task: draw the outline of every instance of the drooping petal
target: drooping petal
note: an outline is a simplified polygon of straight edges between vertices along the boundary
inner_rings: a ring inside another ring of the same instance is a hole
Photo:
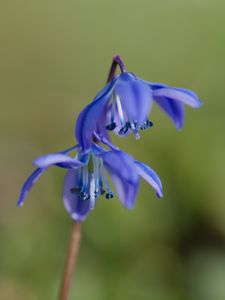
[[[37,168],[27,179],[23,185],[22,189],[21,190],[19,198],[17,204],[18,206],[22,206],[25,198],[27,195],[29,191],[35,183],[45,171],[47,169],[45,168]]]
[[[128,155],[121,151],[108,151],[104,153],[100,154],[100,156],[103,160],[104,167],[106,168],[116,189],[119,196],[120,200],[125,207],[130,209],[134,207],[137,195],[139,188],[139,177],[135,169],[135,165],[133,159]]]
[[[108,109],[108,105],[106,105],[103,109],[97,121],[97,125],[96,132],[100,137],[105,139],[109,141],[111,140],[110,137],[108,130],[106,129],[107,121]]]
[[[98,120],[103,110],[109,101],[111,97],[113,90],[118,78],[118,76],[117,76],[105,86],[95,98],[80,114],[77,120],[76,125],[76,130],[75,134],[78,141],[81,146],[83,151],[88,151],[91,145],[92,141],[92,137],[94,132],[97,128],[97,126]]]
[[[142,124],[146,119],[151,109],[152,103],[152,92],[148,85],[137,79],[133,74],[129,73],[123,73],[120,77],[116,85],[115,90],[115,94],[119,96],[123,109],[124,107],[129,120],[126,121],[135,121],[139,124]]]
[[[123,177],[118,174],[120,173],[110,173],[111,179],[116,190],[118,194],[120,200],[124,207],[128,209],[133,209],[135,205],[137,196],[139,189],[139,180],[133,184],[123,179]]]
[[[76,159],[74,159],[64,154],[58,153],[51,153],[53,154],[49,154],[38,157],[33,163],[37,166],[41,168],[45,168],[54,165],[64,168],[78,168],[82,166],[83,164],[83,163]]]
[[[154,99],[157,104],[161,107],[172,120],[174,122],[177,129],[181,129],[183,127],[185,112],[183,103],[181,103],[176,100],[172,100],[167,98],[161,97],[155,97]]]
[[[138,174],[146,180],[155,190],[158,197],[160,198],[163,196],[162,191],[162,186],[161,181],[159,177],[156,173],[155,171],[145,164],[143,162],[135,161],[136,166],[136,170]]]
[[[189,90],[185,89],[178,88],[174,88],[166,87],[167,88],[163,88],[155,89],[153,92],[153,99],[157,98],[157,99],[161,98],[165,98],[178,101],[187,105],[193,108],[199,108],[202,104],[202,102],[195,93]]]
[[[144,80],[138,77],[139,80],[148,85],[151,89],[152,90],[156,90],[156,89],[168,87],[168,85],[161,83],[156,82],[154,83]]]
[[[78,170],[70,170],[66,173],[64,181],[63,198],[64,207],[70,215],[73,220],[77,221],[81,221],[85,220],[89,213],[91,208],[91,203],[90,199],[86,200],[83,200],[80,196],[78,177]],[[78,192],[74,192],[77,188]]]
[[[67,149],[57,152],[57,153],[66,154],[73,151],[74,150],[79,148],[80,147],[77,143],[77,145],[71,147]]]

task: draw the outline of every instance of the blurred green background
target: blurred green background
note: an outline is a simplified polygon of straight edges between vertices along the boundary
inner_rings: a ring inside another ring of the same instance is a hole
[[[99,201],[94,211],[83,225],[83,237],[79,260],[70,299],[115,300],[133,299],[178,300],[225,300],[225,167],[224,160],[225,146],[224,131],[225,91],[225,2],[221,0],[163,0],[99,0],[35,1],[15,0],[1,2],[0,19],[0,104],[0,151],[1,157],[0,182],[0,300],[42,300],[56,299],[71,227],[71,221],[63,207],[61,198],[63,171],[53,167],[46,173],[32,190],[23,208],[16,208],[16,201],[22,184],[26,177],[33,169],[31,160],[42,154],[60,150],[74,144],[74,124],[79,112],[93,97],[104,84],[113,54],[120,53],[124,59],[128,69],[146,80],[165,83],[194,90],[204,102],[204,106],[198,110],[187,109],[184,130],[177,132],[167,117],[155,105],[151,117],[154,127],[142,134],[142,139],[136,142],[132,136],[126,139],[115,139],[121,148],[148,164],[158,172],[163,182],[164,196],[162,202],[157,200],[151,188],[144,181],[134,211],[126,211],[116,198],[108,202],[104,198]]]

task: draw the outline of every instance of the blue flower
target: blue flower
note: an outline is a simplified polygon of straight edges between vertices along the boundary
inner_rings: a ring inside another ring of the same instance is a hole
[[[139,187],[140,176],[144,178],[155,190],[158,197],[162,197],[162,187],[161,182],[157,174],[149,167],[143,163],[136,161],[129,155],[114,147],[108,151],[95,143],[92,143],[89,152],[84,153],[80,147],[76,146],[63,152],[44,155],[35,160],[34,163],[38,167],[27,180],[23,187],[19,198],[18,205],[22,205],[25,197],[32,186],[48,167],[55,165],[59,167],[68,169],[64,181],[63,200],[65,208],[73,220],[80,221],[85,220],[89,213],[94,207],[97,199],[102,195],[107,199],[111,199],[114,195],[109,184],[106,173],[108,173],[115,188],[121,202],[126,208],[130,209],[134,207]],[[77,148],[77,153],[75,158],[71,158],[66,154]]]
[[[76,168],[82,165],[82,162],[81,162],[70,157],[65,154],[69,153],[77,148],[79,146],[74,146],[70,148],[53,154],[49,154],[42,157],[41,161],[44,166],[40,167],[39,164],[40,158],[34,161],[34,165],[38,166],[39,167],[35,170],[33,172],[28,178],[23,185],[20,194],[17,204],[19,205],[17,206],[22,206],[25,198],[32,187],[45,171],[51,166],[56,166],[67,169]]]
[[[202,103],[194,92],[181,88],[176,88],[160,83],[153,83],[143,80],[132,73],[126,71],[124,64],[119,56],[115,56],[112,65],[109,76],[109,81],[103,89],[98,93],[94,99],[79,115],[76,125],[76,136],[79,143],[84,151],[89,149],[91,145],[93,134],[96,133],[104,138],[109,139],[107,131],[113,131],[120,135],[127,135],[132,131],[137,138],[139,138],[139,130],[145,130],[153,125],[148,116],[152,107],[153,101],[157,103],[171,119],[174,123],[177,129],[182,128],[184,120],[184,104],[194,108],[200,107]],[[114,75],[117,63],[121,69],[121,74]]]

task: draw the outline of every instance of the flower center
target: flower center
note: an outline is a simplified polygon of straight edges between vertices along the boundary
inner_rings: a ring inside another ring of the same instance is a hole
[[[79,194],[81,198],[85,201],[90,199],[91,204],[91,208],[93,209],[97,198],[104,194],[106,199],[111,199],[114,195],[110,188],[107,177],[106,177],[102,159],[98,157],[92,153],[92,156],[88,160],[87,165],[83,166],[81,169],[77,170],[78,176],[77,185],[70,189],[71,193]]]
[[[144,130],[148,128],[153,126],[152,122],[146,118],[146,121],[145,121],[141,124],[138,123],[137,120],[132,120],[129,116],[129,115],[126,111],[126,110],[122,105],[121,99],[120,99],[119,95],[118,95],[114,93],[112,97],[112,102],[110,112],[111,116],[110,117],[111,123],[107,125],[106,124],[106,129],[110,131],[112,131],[119,127],[118,131],[116,132],[120,135],[125,135],[130,130],[132,130],[134,135],[135,135],[136,139],[140,139],[139,130]]]

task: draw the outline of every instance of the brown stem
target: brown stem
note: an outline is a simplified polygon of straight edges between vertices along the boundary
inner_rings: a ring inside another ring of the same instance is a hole
[[[59,300],[68,300],[69,294],[74,272],[75,272],[77,259],[80,245],[81,233],[81,223],[77,222],[73,222],[72,230],[69,245],[66,262],[65,264],[64,273],[62,278],[60,294]]]
[[[115,55],[113,58],[113,59],[110,70],[108,75],[107,82],[111,81],[115,74],[117,66],[119,66],[122,73],[127,71],[126,70],[126,69],[122,59],[120,55]]]

